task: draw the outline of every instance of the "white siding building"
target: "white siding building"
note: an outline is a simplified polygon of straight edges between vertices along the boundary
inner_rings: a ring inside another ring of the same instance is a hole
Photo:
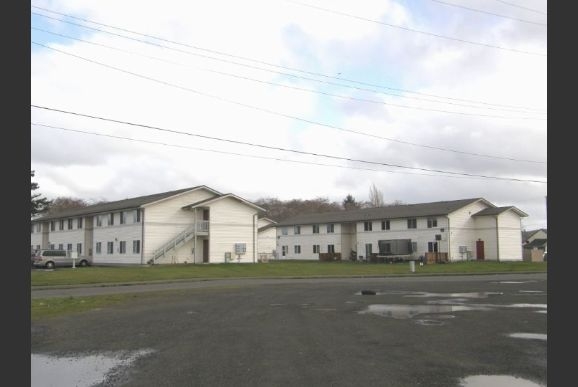
[[[258,221],[258,249],[259,257],[262,261],[270,259],[276,256],[276,227],[275,229],[276,222],[268,218],[260,218]]]
[[[357,259],[366,259],[373,256],[412,259],[432,253],[442,254],[449,261],[455,261],[471,259],[504,261],[509,260],[522,260],[521,235],[521,218],[528,215],[514,207],[497,207],[483,198],[417,204],[400,205],[366,209],[301,215],[277,223],[277,249],[280,259],[304,259],[315,260],[319,259],[319,253],[339,253],[342,259],[349,259],[352,255]]]
[[[218,263],[227,261],[242,262],[258,262],[258,215],[265,211],[256,205],[233,194],[222,194],[206,186],[199,186],[191,188],[94,205],[66,211],[32,220],[31,233],[31,246],[32,250],[54,248],[72,249],[79,252],[79,256],[89,257],[95,265],[102,264],[111,265],[189,263]]]

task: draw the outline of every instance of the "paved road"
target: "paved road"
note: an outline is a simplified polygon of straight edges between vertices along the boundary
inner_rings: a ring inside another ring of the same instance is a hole
[[[33,290],[32,297],[78,296],[122,292],[135,293],[130,302],[76,315],[32,323],[31,340],[33,354],[82,357],[92,354],[148,353],[108,373],[102,385],[153,386],[459,386],[462,378],[473,375],[510,375],[546,385],[546,305],[547,287],[546,274],[509,274],[503,275],[277,280],[270,279],[198,281],[145,285],[44,290]],[[361,290],[374,290],[376,295],[360,295]]]

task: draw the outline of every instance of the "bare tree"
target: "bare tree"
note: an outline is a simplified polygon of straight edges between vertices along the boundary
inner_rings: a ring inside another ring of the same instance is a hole
[[[369,197],[369,205],[372,207],[383,207],[384,205],[383,193],[374,185],[376,184],[372,184],[370,188]]]
[[[58,197],[53,200],[50,205],[48,211],[51,215],[70,209],[82,208],[87,206],[89,204],[85,200],[77,198],[67,197]]]

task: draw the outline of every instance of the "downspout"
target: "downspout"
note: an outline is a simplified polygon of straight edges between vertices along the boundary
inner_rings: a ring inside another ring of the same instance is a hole
[[[496,232],[496,236],[497,254],[497,261],[500,262],[500,257],[499,240],[498,222],[498,215],[495,216]]]
[[[253,217],[253,263],[257,262],[256,261],[257,248],[258,242],[256,236],[257,232],[258,222],[257,218],[258,214],[254,214]]]
[[[144,219],[144,209],[140,208],[136,210],[139,211],[140,209],[141,231],[141,265],[144,264],[145,239],[144,238],[145,233],[144,230],[145,226]]]
[[[196,251],[197,235],[197,210],[196,206],[193,210],[194,222],[193,242],[193,264],[197,263],[196,262],[196,255],[197,249]]]
[[[448,261],[450,262],[452,261],[451,254],[451,235],[450,220],[449,216],[446,216],[447,222],[447,235],[448,247],[447,245],[448,251],[447,250],[448,255]]]

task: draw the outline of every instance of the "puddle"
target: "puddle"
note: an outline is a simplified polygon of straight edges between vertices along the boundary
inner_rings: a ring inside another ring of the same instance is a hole
[[[535,293],[539,294],[540,293],[544,293],[543,291],[535,290],[519,290],[520,293]]]
[[[475,298],[479,299],[480,298],[486,298],[492,295],[502,295],[505,293],[499,292],[481,292],[459,293],[437,293],[421,292],[417,294],[407,295],[404,297],[441,297],[464,298],[469,298],[467,299]]]
[[[424,319],[419,319],[415,320],[415,322],[416,324],[426,326],[440,326],[444,325],[444,322],[438,320]]]
[[[547,339],[547,334],[527,333],[513,333],[508,335],[506,335],[513,338],[532,339],[538,340],[542,340],[546,341]]]
[[[397,305],[393,304],[389,305],[379,304],[373,304],[368,306],[365,310],[358,312],[360,314],[373,314],[384,317],[390,317],[396,319],[408,319],[421,314],[447,313],[461,311],[471,311],[488,310],[488,308],[480,306],[450,305]]]
[[[92,355],[68,357],[56,357],[48,355],[38,354],[31,354],[31,387],[58,387],[67,386],[86,387],[106,382],[107,377],[112,377],[116,371],[125,371],[127,367],[139,357],[152,353],[152,350],[145,350],[129,353],[118,353],[115,355]]]
[[[535,383],[529,380],[511,376],[501,375],[476,375],[467,377],[461,380],[460,385],[462,387],[486,387],[490,386],[495,387],[545,387],[545,385]]]

